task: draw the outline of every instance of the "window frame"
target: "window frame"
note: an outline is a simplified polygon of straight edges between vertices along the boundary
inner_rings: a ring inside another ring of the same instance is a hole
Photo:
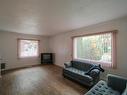
[[[108,31],[93,33],[87,34],[75,36],[72,37],[72,60],[85,61],[92,63],[99,64],[100,64],[105,67],[111,68],[115,68],[113,69],[117,68],[117,59],[116,61],[117,54],[116,41],[116,35],[118,31],[116,30],[111,30],[113,31]],[[75,46],[74,40],[75,38],[82,37],[92,36],[97,35],[106,34],[107,33],[111,33],[112,38],[111,42],[112,40],[111,44],[112,42],[111,46],[112,44],[112,50],[111,57],[112,55],[112,60],[111,64],[105,64],[108,62],[104,63],[106,62],[99,62],[95,60],[91,60],[87,59],[89,60],[83,59],[75,59],[75,49],[74,44]]]
[[[22,38],[18,38],[17,41],[17,53],[18,59],[33,58],[38,58],[39,57],[40,47],[40,40],[36,39],[28,39]],[[20,44],[21,46],[20,41],[22,40],[34,41],[38,41],[38,50],[37,54],[38,52],[37,56],[33,56],[21,57],[20,54],[21,51],[20,50],[21,47]]]

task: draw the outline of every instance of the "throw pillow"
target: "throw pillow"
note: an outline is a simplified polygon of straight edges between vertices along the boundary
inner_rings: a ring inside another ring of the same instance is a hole
[[[99,65],[95,65],[88,70],[85,74],[90,75],[91,71],[95,69],[99,69],[97,70],[104,72],[104,70],[101,66],[100,63]]]

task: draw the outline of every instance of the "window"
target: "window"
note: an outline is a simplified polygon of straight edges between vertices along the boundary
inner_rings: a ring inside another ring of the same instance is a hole
[[[22,39],[18,39],[18,54],[19,58],[33,57],[38,57],[39,53],[39,41],[38,40],[34,40]]]
[[[104,33],[100,33],[87,35],[83,36],[75,37],[73,39],[73,58],[79,60],[83,60],[90,61],[92,63],[98,63],[104,65],[102,66],[115,67],[116,61],[115,62],[116,58],[115,60],[116,54],[115,38],[115,36],[116,32],[106,32]]]

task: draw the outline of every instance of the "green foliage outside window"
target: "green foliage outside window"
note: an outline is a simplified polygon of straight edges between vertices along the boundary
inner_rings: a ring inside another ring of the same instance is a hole
[[[94,60],[99,61],[111,62],[111,53],[112,49],[111,42],[111,34],[109,33],[107,34],[96,35],[90,36],[80,37],[76,38],[76,52],[77,52],[76,54],[77,58],[86,59]]]

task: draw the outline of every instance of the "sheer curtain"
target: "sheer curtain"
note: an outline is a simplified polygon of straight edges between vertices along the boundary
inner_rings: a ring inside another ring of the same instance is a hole
[[[100,33],[87,35],[76,37],[74,37],[73,42],[73,55],[74,53],[73,57],[74,59],[83,60],[90,61],[92,63],[98,63],[103,65],[104,66],[113,67],[117,66],[115,65],[116,63],[116,36],[116,32],[107,32],[103,33]]]

